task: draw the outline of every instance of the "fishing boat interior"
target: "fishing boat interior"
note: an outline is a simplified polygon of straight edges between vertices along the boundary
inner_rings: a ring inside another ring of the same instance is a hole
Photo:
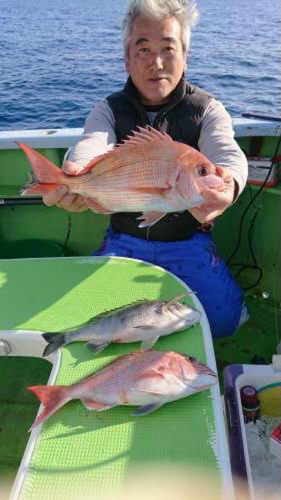
[[[237,380],[243,375],[247,384],[259,390],[264,385],[279,387],[278,400],[280,405],[273,415],[281,420],[280,276],[281,227],[280,223],[281,175],[280,120],[270,117],[250,115],[233,119],[236,139],[248,158],[249,174],[247,186],[237,201],[214,223],[214,237],[220,256],[225,259],[244,291],[250,318],[232,336],[213,341],[202,306],[194,294],[186,295],[184,301],[202,309],[202,322],[189,331],[160,339],[157,348],[179,351],[197,357],[218,372],[219,382],[210,395],[209,390],[169,404],[145,417],[132,417],[131,408],[121,407],[99,413],[90,412],[79,401],[72,401],[50,418],[46,424],[28,432],[38,413],[39,402],[26,387],[45,384],[69,385],[96,371],[117,357],[139,347],[135,344],[112,345],[96,356],[81,343],[75,342],[44,358],[42,354],[45,344],[40,333],[68,330],[99,313],[142,299],[170,299],[188,290],[177,278],[158,267],[130,259],[91,257],[91,253],[99,247],[109,222],[108,216],[97,214],[90,210],[80,213],[71,213],[56,207],[45,207],[40,196],[23,197],[19,194],[30,174],[30,165],[15,141],[26,143],[60,167],[68,149],[78,141],[82,133],[82,129],[26,130],[0,133],[0,386],[0,482],[5,485],[2,498],[71,498],[76,487],[83,488],[85,498],[106,484],[108,488],[116,489],[132,467],[159,463],[204,468],[212,473],[218,492],[223,484],[231,499],[237,497],[237,490],[229,488],[235,475],[246,478],[248,498],[255,499],[243,414]]]

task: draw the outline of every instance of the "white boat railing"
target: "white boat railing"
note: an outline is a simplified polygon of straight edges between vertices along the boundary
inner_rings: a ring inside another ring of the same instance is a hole
[[[15,141],[23,142],[34,148],[68,148],[74,146],[82,136],[83,132],[83,128],[62,128],[60,129],[49,129],[27,130],[0,131],[0,149],[17,149],[18,147]],[[279,136],[281,133],[281,124],[275,121],[265,120],[250,118],[233,118],[233,124],[236,137],[263,136]]]

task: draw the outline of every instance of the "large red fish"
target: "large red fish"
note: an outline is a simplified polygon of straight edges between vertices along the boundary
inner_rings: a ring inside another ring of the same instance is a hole
[[[163,217],[169,212],[182,211],[200,205],[204,200],[202,193],[207,187],[223,191],[224,185],[220,175],[221,167],[216,167],[200,152],[189,146],[172,140],[168,134],[164,134],[150,127],[146,129],[142,128],[122,144],[103,155],[97,157],[76,175],[68,175],[43,156],[26,145],[18,143],[26,155],[34,171],[35,179],[22,190],[21,195],[45,194],[49,192],[59,185],[66,185],[70,192],[83,196],[84,200],[93,211],[106,214],[118,212],[142,212],[140,227],[151,226]]]
[[[135,405],[139,406],[134,415],[145,415],[154,411],[166,403],[180,399],[208,388],[217,383],[217,376],[215,372],[196,359],[179,353],[149,350],[139,350],[120,357],[96,373],[70,386],[36,386],[28,388],[38,397],[45,407],[34,423],[32,428],[45,421],[62,406],[74,399],[80,399],[89,410],[101,411],[109,409],[118,405]]]

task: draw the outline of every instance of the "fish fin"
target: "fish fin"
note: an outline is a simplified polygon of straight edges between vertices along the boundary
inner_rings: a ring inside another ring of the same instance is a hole
[[[153,335],[155,336],[149,337],[147,338],[142,341],[141,345],[141,349],[150,349],[157,341],[159,337],[158,335]]]
[[[152,403],[142,406],[141,406],[131,415],[136,416],[143,416],[153,412],[160,408],[163,404],[161,403]]]
[[[105,153],[97,156],[92,160],[81,170],[74,174],[75,177],[78,177],[87,173],[91,172],[97,164],[98,164],[106,157],[112,153],[112,151],[109,151]]]
[[[31,181],[25,185],[19,192],[20,196],[33,195],[42,195],[47,194],[53,191],[57,186],[57,184],[41,184],[35,181]]]
[[[68,390],[68,386],[31,386],[26,389],[34,393],[44,406],[44,408],[33,424],[30,430],[34,429],[36,426],[45,421],[54,413],[68,401],[67,394]]]
[[[161,141],[162,142],[173,142],[171,138],[168,134],[161,132],[150,126],[145,127],[147,128],[137,127],[139,131],[133,131],[131,136],[124,140],[123,143],[118,145],[119,148],[128,148],[132,146],[139,145],[147,145],[147,143],[151,142],[153,143]]]
[[[45,357],[51,354],[66,343],[65,340],[65,333],[45,333],[41,335],[48,344],[45,348],[43,352],[43,357]]]
[[[116,404],[110,405],[108,405],[101,403],[96,402],[91,400],[87,400],[81,399],[81,400],[85,407],[89,410],[99,411],[103,411],[114,407],[116,406]]]
[[[141,228],[149,227],[153,225],[166,216],[166,213],[154,211],[150,211],[152,212],[145,212],[139,217],[136,219],[142,221],[139,225],[138,227]]]
[[[96,343],[95,341],[90,341],[86,343],[86,346],[92,350],[95,353],[101,352],[104,349],[111,343],[109,342]]]
[[[59,184],[62,184],[62,179],[64,175],[60,168],[38,152],[25,144],[16,141],[17,145],[22,149],[32,167],[35,177],[38,184],[50,184],[49,188],[43,188],[45,189],[49,189],[49,191]],[[32,179],[31,183],[24,188],[21,194],[39,194],[39,188],[36,184]]]
[[[166,186],[168,190],[168,188],[172,188],[176,186],[179,176],[181,169],[181,165],[176,165],[176,167],[172,170],[170,175],[167,181],[167,182]]]
[[[114,213],[99,203],[94,199],[89,198],[87,197],[83,197],[84,200],[88,207],[94,211],[94,212],[104,214],[110,214]]]
[[[118,306],[112,309],[104,311],[92,317],[89,320],[78,326],[81,327],[90,323],[96,322],[109,316],[115,314],[122,311],[126,308],[132,307],[139,304],[150,302],[146,299],[140,299],[133,302],[124,305]]]
[[[178,295],[172,299],[168,300],[165,305],[167,305],[166,306],[175,302],[179,302],[180,301],[184,298],[194,293],[193,291],[186,291],[181,294]]]
[[[148,143],[163,142],[174,142],[171,137],[167,134],[159,131],[149,126],[146,128],[138,127],[139,131],[134,131],[132,135],[128,137],[128,139],[124,140],[122,144],[119,144],[114,148],[103,154],[96,157],[92,160],[81,170],[74,175],[79,176],[89,172],[94,172],[95,167],[104,159],[109,159],[110,156],[115,155],[116,149],[120,148],[125,149],[131,148],[132,146],[139,145],[143,145]],[[96,174],[98,175],[102,175],[106,172],[122,168],[122,165],[115,164],[113,163],[102,170],[104,171]]]

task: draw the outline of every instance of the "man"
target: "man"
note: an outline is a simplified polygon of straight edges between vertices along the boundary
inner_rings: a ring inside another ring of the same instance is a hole
[[[233,334],[245,312],[241,290],[217,255],[210,231],[204,233],[202,223],[209,223],[231,205],[244,188],[247,177],[247,165],[245,157],[235,141],[230,117],[222,105],[209,94],[185,81],[186,60],[192,26],[196,20],[197,11],[194,3],[189,0],[132,0],[124,20],[123,28],[126,69],[129,77],[123,90],[98,103],[87,119],[82,140],[72,150],[69,158],[64,164],[64,169],[71,174],[79,170],[96,156],[105,152],[124,139],[139,126],[151,125],[161,131],[166,132],[174,139],[198,149],[212,162],[223,167],[220,171],[225,187],[223,193],[208,189],[202,193],[206,202],[199,207],[184,212],[169,214],[148,230],[140,229],[134,213],[120,213],[111,215],[111,224],[99,255],[116,255],[137,258],[157,264],[178,276],[194,290],[206,310],[213,336],[217,337]],[[82,197],[67,193],[64,186],[43,197],[47,205],[56,204],[70,211],[82,211],[88,208]]]

